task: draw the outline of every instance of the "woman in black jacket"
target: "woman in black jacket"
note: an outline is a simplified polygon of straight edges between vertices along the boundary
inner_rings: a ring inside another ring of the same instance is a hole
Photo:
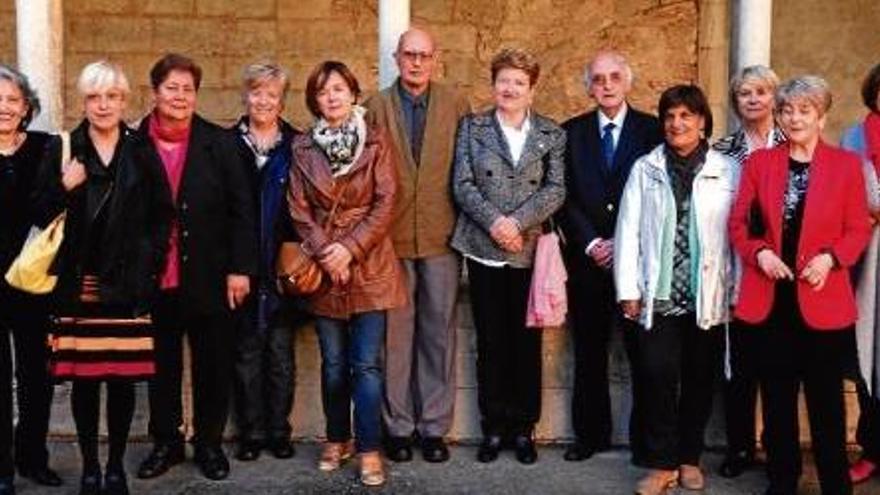
[[[35,222],[31,200],[34,190],[38,166],[44,153],[49,134],[25,130],[33,117],[39,113],[40,102],[24,75],[9,66],[0,65],[0,209],[2,216],[0,223],[0,493],[14,493],[13,478],[17,468],[19,476],[30,478],[40,484],[54,486],[61,485],[61,479],[47,466],[48,456],[46,441],[52,396],[52,389],[46,373],[46,334],[48,323],[44,297],[25,293],[10,287],[2,277],[22,248],[30,228]],[[13,442],[12,357],[11,335],[14,343],[16,388],[19,419],[15,429]]]
[[[85,67],[79,78],[78,89],[83,98],[85,119],[70,135],[71,160],[63,164],[61,138],[52,142],[40,169],[37,205],[39,223],[47,223],[62,211],[66,211],[64,238],[53,268],[60,278],[54,294],[57,314],[89,318],[130,320],[146,314],[157,286],[156,277],[160,267],[172,209],[159,193],[162,183],[161,169],[133,161],[131,150],[132,133],[122,121],[130,86],[120,66],[100,60]],[[135,381],[153,376],[154,372],[152,329],[148,324],[111,324],[83,323],[57,325],[51,338],[52,356],[50,370],[54,378],[72,380],[71,404],[83,463],[80,494],[128,494],[123,458],[135,405]],[[109,437],[109,458],[101,492],[102,477],[98,456],[98,432],[101,381],[107,383],[107,417]]]

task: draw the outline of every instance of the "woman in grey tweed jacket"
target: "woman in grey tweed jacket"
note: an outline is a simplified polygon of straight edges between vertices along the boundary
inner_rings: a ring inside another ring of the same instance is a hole
[[[517,459],[524,464],[534,463],[537,457],[532,438],[533,428],[540,416],[541,378],[541,333],[525,327],[527,301],[537,238],[542,233],[542,224],[562,205],[565,195],[563,158],[565,139],[564,131],[550,120],[530,111],[539,70],[538,64],[530,54],[517,50],[503,50],[492,61],[492,91],[496,107],[484,113],[467,116],[460,122],[456,146],[453,192],[459,212],[451,246],[466,257],[474,322],[477,333],[478,398],[484,438],[478,453],[478,461],[490,462],[496,459],[503,440],[514,445]]]

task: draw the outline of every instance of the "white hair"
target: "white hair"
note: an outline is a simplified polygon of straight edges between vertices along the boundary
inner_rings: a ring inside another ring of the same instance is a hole
[[[583,80],[588,92],[591,88],[592,78],[591,66],[601,57],[609,57],[615,63],[621,67],[625,79],[628,86],[632,85],[634,76],[632,70],[625,57],[619,53],[614,51],[602,51],[595,56],[586,66],[584,71]]]
[[[128,79],[121,67],[117,64],[105,60],[101,60],[86,65],[82,70],[78,79],[77,86],[78,91],[83,95],[115,89],[119,90],[127,96],[130,92],[130,85]]]

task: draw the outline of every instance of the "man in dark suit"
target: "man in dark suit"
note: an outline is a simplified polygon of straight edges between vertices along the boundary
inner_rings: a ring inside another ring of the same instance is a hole
[[[632,86],[632,71],[624,58],[616,52],[600,52],[588,66],[585,73],[585,82],[589,95],[597,102],[597,109],[570,119],[561,126],[567,131],[566,169],[567,199],[562,214],[562,224],[566,240],[565,256],[569,274],[568,288],[571,312],[575,346],[575,380],[572,407],[575,442],[566,450],[565,459],[571,461],[584,460],[609,447],[612,427],[608,372],[608,344],[612,326],[625,324],[618,314],[612,275],[614,232],[620,196],[634,161],[660,143],[662,138],[658,119],[629,106],[625,98]],[[638,457],[637,391],[634,390],[630,434],[634,460]]]

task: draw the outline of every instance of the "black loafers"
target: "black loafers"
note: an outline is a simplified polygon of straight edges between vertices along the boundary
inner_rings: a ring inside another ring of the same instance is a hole
[[[160,476],[169,470],[173,466],[182,462],[185,458],[185,452],[183,444],[176,445],[158,444],[153,449],[145,460],[140,465],[136,476],[141,479],[148,479]]]
[[[421,445],[423,458],[426,462],[437,463],[441,463],[447,461],[450,457],[449,450],[442,437],[425,437],[422,441]]]
[[[489,435],[484,438],[479,447],[477,455],[477,460],[482,463],[487,463],[495,461],[498,457],[502,444],[501,436],[495,435]]]
[[[274,457],[278,459],[288,459],[294,457],[295,453],[295,449],[291,441],[285,438],[279,438],[269,442],[267,447]]]
[[[411,461],[413,457],[412,446],[412,439],[409,437],[399,437],[391,436],[386,441],[385,449],[387,458],[395,462],[407,462]]]
[[[117,470],[110,470],[105,473],[104,480],[104,490],[102,495],[129,495],[129,490],[127,482],[127,477],[125,472]]]
[[[102,495],[101,486],[101,482],[102,476],[100,470],[83,474],[80,481],[80,488],[79,495]]]
[[[40,485],[54,487],[61,486],[63,482],[56,472],[55,472],[47,466],[43,466],[38,468],[31,468],[22,466],[18,466],[17,471],[19,476],[26,478]]]
[[[739,476],[754,464],[754,459],[753,455],[746,451],[740,451],[738,452],[729,452],[726,456],[719,468],[719,473],[722,477],[729,478],[734,478]]]
[[[537,453],[534,442],[530,436],[526,435],[517,435],[514,441],[515,456],[518,461],[523,464],[534,464],[537,460]]]
[[[248,462],[253,461],[259,458],[261,452],[262,446],[261,442],[259,442],[252,440],[242,440],[239,444],[236,450],[235,457],[240,461]]]
[[[563,457],[565,461],[574,462],[578,462],[590,459],[592,457],[597,453],[605,451],[609,449],[609,445],[604,445],[600,447],[596,447],[579,441],[576,441],[567,447]]]
[[[203,447],[199,447],[194,457],[195,462],[204,476],[209,479],[215,481],[222,480],[228,477],[230,470],[229,462],[221,448]]]

